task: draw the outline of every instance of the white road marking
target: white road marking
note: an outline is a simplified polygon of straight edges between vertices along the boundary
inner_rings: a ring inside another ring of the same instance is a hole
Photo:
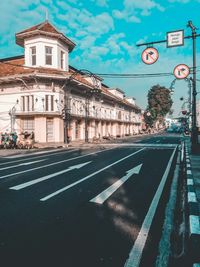
[[[191,175],[192,174],[191,170],[187,170],[187,175]]]
[[[188,192],[188,202],[197,202],[196,195],[194,192]]]
[[[187,185],[194,185],[193,179],[187,179]]]
[[[106,144],[106,146],[114,146],[127,147],[125,146],[132,147],[153,147],[166,148],[171,149],[169,148],[175,149],[173,148],[177,147],[177,144],[164,144],[158,143],[160,144],[152,143],[131,143],[133,144],[129,143],[125,143],[121,144],[117,143],[109,143],[111,144]]]
[[[130,252],[129,257],[125,263],[125,267],[138,267],[140,263],[144,247],[145,246],[149,231],[156,211],[159,202],[168,176],[170,171],[170,170],[176,150],[176,148],[175,148],[169,161],[166,169],[164,173],[158,188],[155,194],[148,211],[146,215],[139,233],[137,239],[136,239],[132,249]]]
[[[190,215],[189,217],[190,227],[190,234],[198,234],[199,236],[200,232],[200,227],[199,216],[194,215]]]
[[[8,189],[16,190],[20,190],[24,188],[28,187],[35,184],[46,180],[57,176],[70,171],[76,169],[78,169],[92,162],[93,161],[88,161],[90,162],[87,162],[79,164],[72,166],[71,166],[67,169],[61,171],[48,175],[47,175],[43,177],[37,178],[39,179],[32,180],[28,182],[23,183],[16,186],[11,187]]]
[[[99,204],[103,204],[113,193],[129,179],[133,174],[137,174],[139,173],[142,166],[142,164],[139,165],[135,167],[134,167],[125,173],[127,174],[121,178],[116,182],[102,192],[92,199],[89,201]]]
[[[30,165],[40,162],[47,160],[48,159],[43,159],[41,160],[40,160],[29,162],[22,163],[12,166],[0,168],[0,170],[4,170],[13,168],[17,168],[17,167]]]
[[[90,153],[72,158],[56,162],[55,162],[37,167],[30,169],[22,171],[9,174],[8,175],[0,176],[0,180],[1,179],[9,177],[20,174],[25,173],[39,169],[40,169],[51,166],[66,162],[71,161],[75,159],[79,159],[87,156],[99,153],[109,150],[113,149],[115,148],[108,148],[110,149],[105,149],[103,150]]]
[[[39,200],[41,201],[45,201],[63,192],[72,187],[73,187],[78,184],[86,180],[87,180],[97,174],[109,168],[114,165],[115,165],[120,162],[138,153],[144,150],[146,148],[143,148],[135,152],[130,154],[131,155],[125,156],[126,157],[120,159],[109,165],[108,165],[105,167],[85,177],[69,185],[59,190],[58,190],[51,194],[46,196]]]
[[[61,151],[61,149],[55,149],[53,150],[49,150],[43,151],[33,152],[29,154],[23,154],[8,156],[6,156],[3,158],[10,159],[23,157],[27,157],[35,155],[46,154],[52,152]]]
[[[47,155],[37,156],[37,160],[39,158],[43,158],[48,156],[49,157],[56,155],[65,154],[63,153],[68,154],[69,154],[69,153],[74,151],[78,151],[78,149],[70,149],[72,150],[67,150],[61,151],[57,153],[49,154]],[[30,157],[26,158],[25,158],[17,160],[10,161],[1,163],[1,166],[4,165],[12,164],[18,162],[26,161],[30,160],[34,159],[32,160],[36,159],[36,157],[28,158]],[[30,154],[30,156],[34,156],[34,154]]]

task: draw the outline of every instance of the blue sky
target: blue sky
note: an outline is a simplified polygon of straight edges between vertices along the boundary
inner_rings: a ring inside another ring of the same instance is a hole
[[[157,40],[162,40],[166,38],[166,32],[181,29],[185,29],[185,35],[190,34],[190,30],[186,26],[188,20],[192,20],[195,26],[200,28],[200,0],[122,0],[40,0],[7,0],[0,3],[1,16],[0,33],[0,58],[8,57],[23,54],[23,49],[19,47],[15,44],[15,33],[41,22],[45,20],[45,12],[48,10],[49,21],[67,36],[75,42],[77,46],[70,55],[70,64],[79,69],[87,69],[95,73],[143,73],[172,72],[176,65],[182,63],[192,66],[192,42],[186,39],[184,47],[172,48],[166,48],[165,44],[155,45],[159,52],[159,59],[154,65],[146,65],[141,62],[141,53],[145,47],[137,48],[135,44],[143,42],[149,42]],[[135,97],[138,104],[144,109],[147,104],[147,94],[152,85],[158,84],[169,87],[174,77],[158,77],[160,78],[132,79],[112,79],[103,81],[111,87],[118,87],[125,91],[126,95]],[[173,97],[175,114],[179,114],[181,103],[179,100],[180,96],[187,98],[188,87],[185,81],[177,81],[175,91]],[[200,37],[197,41],[197,66],[200,66]],[[200,78],[199,71],[196,78]],[[197,91],[200,84],[198,81],[197,86]]]

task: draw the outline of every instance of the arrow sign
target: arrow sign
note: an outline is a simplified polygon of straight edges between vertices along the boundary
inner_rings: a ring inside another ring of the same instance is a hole
[[[190,69],[187,65],[183,64],[181,64],[177,65],[174,69],[174,76],[178,79],[185,79],[190,73]]]
[[[155,63],[158,59],[159,55],[157,49],[156,49],[152,47],[148,48],[146,48],[142,53],[142,61],[146,64],[151,64]]]
[[[8,189],[18,190],[28,187],[32,185],[46,180],[62,174],[70,171],[76,169],[78,169],[92,162],[90,161],[88,162],[86,162],[81,164],[73,165],[75,166],[70,166],[69,168],[55,173],[42,177],[39,178],[28,182],[17,185],[18,186],[11,187]]]
[[[92,199],[89,201],[99,204],[103,204],[117,189],[121,186],[134,174],[139,174],[140,170],[142,166],[142,164],[140,164],[126,172],[126,175],[124,176],[108,188]]]

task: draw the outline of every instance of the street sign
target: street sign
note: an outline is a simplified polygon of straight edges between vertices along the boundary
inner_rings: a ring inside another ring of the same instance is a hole
[[[184,44],[184,30],[176,30],[178,31],[167,32],[167,46],[168,48],[172,47],[183,46]]]
[[[150,65],[155,63],[158,59],[159,55],[157,49],[156,49],[152,47],[148,48],[146,48],[142,53],[142,61],[146,64]]]
[[[181,64],[177,65],[174,69],[174,76],[178,79],[185,79],[190,73],[190,69],[187,65],[183,64]]]

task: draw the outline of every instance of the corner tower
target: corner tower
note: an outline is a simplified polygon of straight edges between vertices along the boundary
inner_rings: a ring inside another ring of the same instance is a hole
[[[57,69],[65,71],[69,71],[68,54],[75,48],[75,43],[73,42],[62,33],[57,30],[47,19],[45,22],[39,24],[20,32],[16,34],[16,43],[24,48],[25,60],[25,66],[32,67],[44,67]]]

